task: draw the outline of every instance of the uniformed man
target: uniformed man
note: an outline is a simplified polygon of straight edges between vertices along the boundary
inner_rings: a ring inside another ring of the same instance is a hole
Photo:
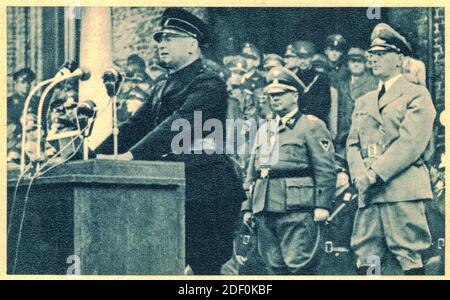
[[[229,113],[227,115],[227,119],[244,119],[244,112],[253,116],[255,115],[256,109],[253,105],[249,108],[247,106],[246,96],[243,90],[243,86],[244,76],[248,70],[246,60],[241,56],[230,57],[227,61],[226,67],[228,70],[229,76],[226,82],[227,84],[227,89],[230,95],[229,100],[229,104],[232,103],[228,108]],[[250,113],[249,110],[253,110]]]
[[[133,113],[129,111],[128,101],[130,100],[132,103],[130,107],[136,106],[137,102],[135,100],[137,99],[136,94],[147,96],[154,84],[156,84],[146,72],[146,65],[144,60],[137,54],[132,54],[127,59],[127,63],[125,67],[125,78],[121,88],[120,92],[117,96],[118,100],[117,105],[118,120],[119,124],[129,119]]]
[[[229,75],[226,81],[227,86],[227,90],[229,94],[228,100],[227,119],[236,120],[240,120],[244,119],[243,109],[244,111],[244,104],[242,86],[243,77],[247,70],[246,60],[240,56],[234,56],[226,58],[226,64],[225,66]],[[239,132],[232,132],[233,138],[229,136],[227,139],[227,149],[234,149],[233,153],[231,156],[238,163],[241,173],[245,163],[245,155],[238,155],[238,150],[240,145],[237,144]]]
[[[365,52],[362,48],[353,47],[349,49],[347,56],[347,65],[349,72],[347,76],[341,81],[338,84],[337,90],[338,92],[338,103],[337,116],[331,116],[337,118],[337,134],[335,140],[335,144],[336,152],[344,156],[345,154],[346,141],[351,123],[351,118],[354,107],[355,100],[368,92],[376,89],[378,85],[378,79],[377,79],[367,71],[365,62],[366,62]]]
[[[314,266],[315,254],[318,249],[317,230],[319,222],[326,220],[329,215],[330,203],[334,194],[336,181],[333,146],[330,135],[323,121],[314,116],[301,113],[297,103],[301,94],[302,84],[295,74],[283,67],[275,67],[270,71],[265,92],[269,95],[271,104],[277,115],[276,119],[263,124],[258,132],[248,172],[246,185],[253,195],[243,204],[244,222],[249,222],[253,215],[256,225],[256,232],[259,252],[268,270],[273,274],[315,274]]]
[[[185,218],[185,236],[186,262],[194,274],[219,274],[220,267],[232,254],[232,224],[238,216],[239,208],[245,196],[241,183],[229,158],[220,153],[223,142],[207,137],[211,133],[202,131],[203,137],[192,139],[189,152],[180,154],[172,148],[172,140],[180,132],[171,130],[173,122],[181,119],[190,123],[195,131],[194,112],[201,113],[203,122],[212,119],[219,119],[224,125],[227,108],[227,94],[226,85],[220,75],[204,68],[201,58],[201,47],[207,40],[206,24],[199,18],[180,8],[167,8],[161,17],[161,29],[152,36],[158,44],[160,59],[170,71],[167,81],[161,82],[152,92],[149,98],[134,116],[119,127],[119,160],[160,160],[167,156],[167,159],[182,160],[185,164],[186,189]],[[113,140],[112,135],[96,149],[96,153],[112,153]],[[98,158],[112,159],[111,155],[97,155]]]
[[[138,87],[146,93],[150,92],[149,91],[152,86],[152,80],[146,72],[146,64],[144,60],[140,56],[136,54],[131,54],[127,59],[127,64],[125,69],[126,77],[127,79],[132,81],[134,85]]]
[[[246,42],[244,45],[241,52],[241,56],[245,58],[247,63],[247,73],[243,76],[243,81],[241,86],[242,90],[243,112],[245,123],[242,134],[245,134],[247,144],[251,146],[252,142],[250,132],[251,125],[258,117],[258,101],[257,97],[258,91],[261,91],[265,85],[265,77],[259,69],[261,62],[261,54],[258,48],[254,44]],[[246,169],[248,163],[249,155],[244,155],[244,169]]]
[[[290,45],[287,45],[286,50],[284,57],[285,67],[290,70],[294,73],[298,73],[297,72],[299,68],[299,59],[292,44],[288,44]]]
[[[312,42],[300,40],[294,43],[294,47],[298,60],[298,70],[296,74],[302,83],[301,95],[299,98],[299,107],[303,113],[315,115],[329,126],[329,118],[331,103],[331,97],[330,84],[327,76],[316,72],[312,67],[312,58],[315,53],[315,47]]]
[[[327,59],[325,55],[320,53],[318,53],[314,55],[312,59],[312,65],[314,70],[318,73],[324,74],[328,72],[326,71],[327,65]]]
[[[347,42],[345,38],[340,34],[333,34],[327,37],[326,42],[325,54],[328,60],[327,69],[330,80],[331,86],[336,87],[340,80],[345,76],[346,70],[344,63],[345,61],[345,54],[347,50]]]
[[[424,209],[424,202],[432,198],[428,167],[423,162],[422,156],[431,138],[435,111],[429,91],[425,87],[408,82],[401,73],[403,53],[407,53],[410,48],[405,38],[389,26],[382,23],[375,27],[369,51],[374,75],[380,80],[378,89],[370,92],[356,100],[351,126],[347,142],[347,156],[351,177],[359,193],[358,210],[356,215],[352,237],[352,246],[356,255],[359,274],[367,274],[374,261],[379,261],[386,250],[390,251],[396,258],[405,274],[410,275],[424,274],[421,252],[430,246],[430,234]]]
[[[264,54],[263,57],[263,75],[265,76],[273,67],[282,66],[283,66],[283,58],[276,54],[272,53],[270,54]]]
[[[246,60],[241,56],[235,56],[229,58],[225,66],[227,69],[229,75],[227,79],[227,88],[230,93],[234,95],[237,92],[232,92],[235,90],[242,90],[242,84],[244,80],[244,76],[248,70]],[[235,95],[238,99],[240,96]]]
[[[241,53],[241,56],[245,58],[247,63],[247,72],[244,76],[243,83],[243,89],[248,91],[253,92],[257,89],[263,88],[265,84],[265,79],[258,69],[260,65],[261,61],[261,56],[259,51],[256,46],[250,43],[245,43]]]
[[[14,90],[13,94],[7,97],[7,122],[8,126],[7,159],[8,163],[15,164],[19,164],[20,160],[22,133],[21,119],[26,98],[31,88],[31,83],[35,80],[36,76],[34,72],[29,68],[22,68],[9,75],[13,77],[14,85]],[[27,129],[28,133],[36,127],[35,118],[37,111],[37,97],[34,97],[30,103],[29,112],[26,119]]]
[[[230,96],[228,100],[229,101],[227,119],[243,120],[242,127],[239,128],[239,132],[233,133],[235,137],[232,141],[233,141],[234,145],[228,145],[228,147],[232,147],[237,150],[239,148],[239,155],[232,155],[238,161],[241,171],[245,170],[247,165],[250,151],[248,146],[252,143],[250,133],[251,125],[258,117],[257,95],[261,88],[251,90],[245,77],[248,71],[247,61],[252,60],[254,58],[246,59],[242,56],[238,55],[238,56],[227,58],[227,65],[230,75],[227,81],[227,86]],[[237,135],[241,135],[245,137],[243,140],[243,144],[238,145],[235,141],[237,141]]]
[[[405,79],[413,83],[425,86],[426,88],[426,67],[424,63],[420,60],[412,57],[410,49],[408,49],[408,53],[404,53],[404,57],[402,67],[402,73]],[[377,32],[374,32],[372,34],[376,36]]]

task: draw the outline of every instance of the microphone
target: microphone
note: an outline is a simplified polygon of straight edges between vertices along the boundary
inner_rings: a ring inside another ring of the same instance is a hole
[[[76,68],[71,74],[67,76],[67,79],[71,78],[74,79],[78,79],[82,81],[85,81],[89,79],[91,75],[90,71],[88,69],[80,68]]]
[[[66,76],[72,73],[79,67],[77,62],[73,61],[68,61],[64,63],[55,75],[54,78],[56,78]]]
[[[87,69],[79,67],[74,69],[63,67],[63,68],[58,71],[58,72],[53,78],[56,82],[60,82],[69,79],[78,79],[82,81],[85,81],[89,79],[91,75],[90,71]]]
[[[96,103],[92,100],[86,100],[77,104],[76,113],[79,118],[80,126],[80,127],[85,129],[83,135],[84,137],[88,137],[91,135],[93,128],[93,123],[94,123],[97,112],[97,108]]]
[[[116,95],[117,95],[120,89],[122,83],[125,77],[121,72],[114,68],[109,68],[104,72],[103,76],[103,80],[108,96],[112,99],[113,115],[113,132],[114,158],[117,159],[118,149],[118,126],[117,121],[118,123],[117,116],[117,99]]]
[[[37,141],[36,145],[37,149],[37,156],[40,157],[41,151],[40,147],[42,138],[42,123],[41,123],[43,111],[43,105],[48,94],[56,85],[63,81],[70,79],[88,80],[90,77],[90,71],[86,69],[80,68],[76,68],[74,71],[67,75],[55,76],[52,81],[47,87],[42,94],[38,104],[37,121],[38,126],[37,129]]]
[[[104,73],[102,78],[109,97],[113,97],[114,96],[118,93],[119,87],[125,77],[121,72],[114,68],[108,68]]]
[[[76,110],[77,115],[79,116],[91,118],[94,116],[97,110],[96,104],[94,101],[90,100],[87,100],[80,103],[78,103]]]
[[[114,68],[109,68],[104,72],[103,79],[105,80],[122,81],[122,80],[124,76],[120,71]]]

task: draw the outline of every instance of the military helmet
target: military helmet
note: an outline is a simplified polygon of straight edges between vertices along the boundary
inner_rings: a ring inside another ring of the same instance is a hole
[[[234,56],[233,58],[229,59],[226,65],[227,69],[231,71],[238,71],[247,72],[247,63],[245,59],[241,56]]]
[[[331,34],[333,35],[329,35],[326,39],[326,47],[329,48],[338,50],[344,52],[347,50],[347,42],[345,38],[340,34]]]
[[[271,69],[273,67],[279,66],[283,66],[283,58],[276,54],[270,53],[272,54],[263,55],[263,68],[267,70],[267,69]]]
[[[19,78],[23,80],[21,81],[27,82],[31,82],[35,80],[36,76],[35,74],[30,68],[26,67],[24,68],[22,68],[9,75],[12,76],[14,81],[17,81]]]
[[[284,57],[287,58],[291,57],[295,57],[297,56],[293,45],[292,44],[288,44],[290,45],[287,45],[286,51]]]
[[[307,58],[311,57],[316,53],[315,46],[312,42],[308,41],[301,40],[297,41],[293,44],[293,46],[295,51],[298,57],[303,57]]]
[[[241,56],[246,57],[252,58],[260,60],[261,58],[260,52],[255,45],[248,42],[246,44],[245,42],[243,49],[242,47]]]

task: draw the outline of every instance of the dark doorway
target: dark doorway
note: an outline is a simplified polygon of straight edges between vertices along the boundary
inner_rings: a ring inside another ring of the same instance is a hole
[[[293,41],[301,39],[309,40],[315,43],[320,52],[323,48],[325,39],[329,34],[342,33],[351,46],[367,47],[370,40],[370,34],[375,24],[385,21],[386,17],[383,13],[380,19],[371,20],[367,18],[367,8],[209,8],[208,12],[213,38],[212,52],[219,60],[224,56],[238,53],[244,42],[252,42],[264,53],[271,53],[284,54],[287,44]]]

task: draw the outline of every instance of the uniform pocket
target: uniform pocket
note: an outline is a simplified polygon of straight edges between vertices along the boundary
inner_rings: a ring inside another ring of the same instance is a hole
[[[369,113],[362,111],[358,112],[355,112],[353,116],[352,123],[357,126],[360,130],[367,124],[368,114]]]
[[[279,159],[283,161],[300,161],[305,160],[304,154],[305,155],[306,154],[304,145],[299,143],[288,143],[280,145]]]
[[[302,178],[286,178],[286,209],[290,210],[302,208],[308,208],[314,206],[314,188],[313,179],[310,177],[306,177]]]

